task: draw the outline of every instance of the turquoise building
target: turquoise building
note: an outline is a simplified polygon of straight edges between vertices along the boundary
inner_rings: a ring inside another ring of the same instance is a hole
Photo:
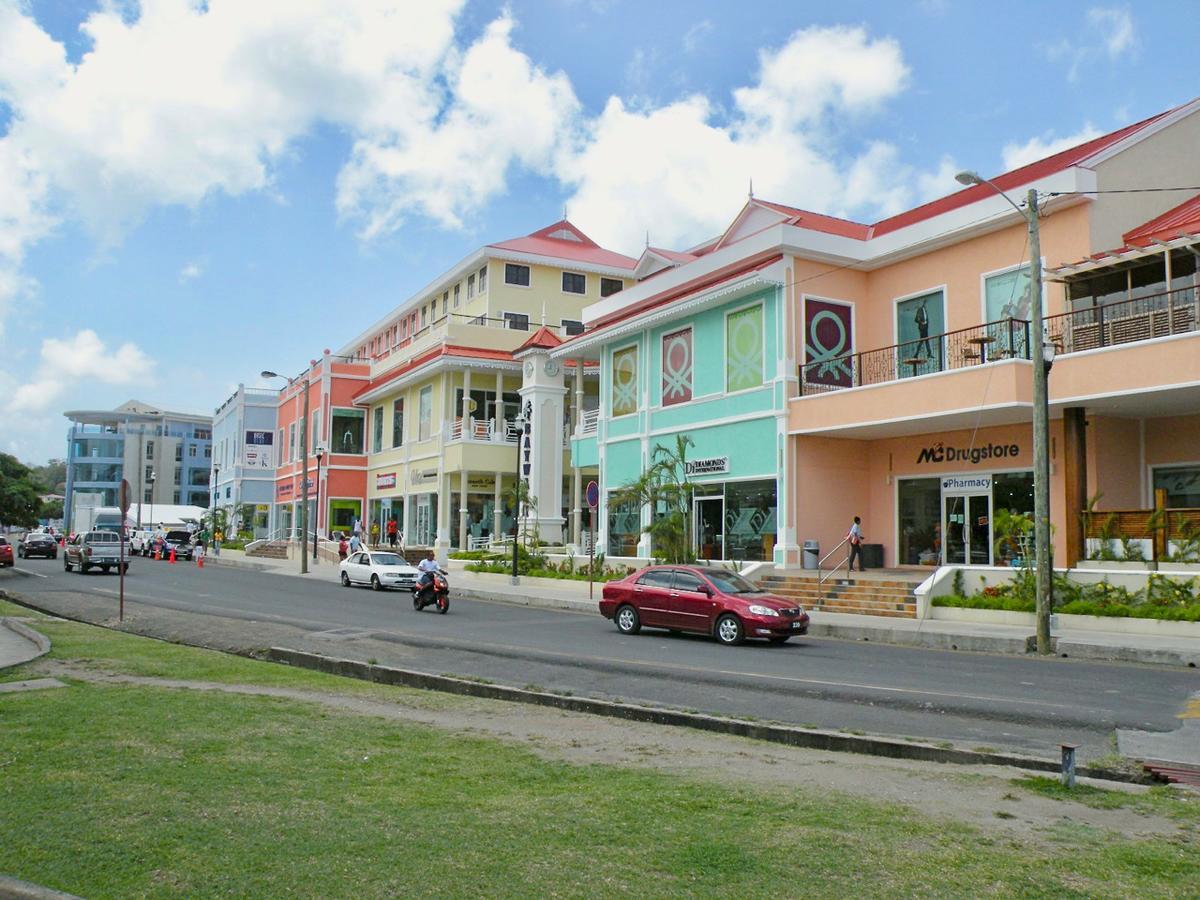
[[[789,366],[783,339],[785,315],[783,265],[779,255],[686,281],[677,266],[699,256],[648,249],[639,264],[641,283],[586,310],[588,332],[554,351],[556,358],[582,360],[591,369],[599,362],[599,407],[583,417],[571,440],[571,464],[597,480],[601,492],[595,544],[610,557],[653,558],[653,549],[644,530],[653,511],[618,505],[612,495],[647,469],[657,445],[674,449],[676,435],[686,434],[695,445],[688,451],[688,478],[695,485],[691,530],[699,559],[782,562],[786,544],[795,540],[779,519],[787,489],[784,473]]]

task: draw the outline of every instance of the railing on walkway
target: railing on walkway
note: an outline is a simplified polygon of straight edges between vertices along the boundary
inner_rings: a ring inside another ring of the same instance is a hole
[[[822,566],[843,547],[847,545],[849,538],[844,538],[842,541],[823,557],[818,560],[816,571],[819,586],[823,585],[826,580],[837,572],[840,567],[840,563],[832,568],[824,575],[821,574]],[[847,573],[849,576],[849,552],[847,551],[846,561],[847,567]]]
[[[963,368],[995,360],[1029,357],[1029,322],[1020,319],[1008,318],[969,328],[939,334],[878,349],[813,360],[800,366],[801,395],[812,395],[853,387],[886,383],[910,377]]]
[[[1163,293],[1113,302],[1046,317],[1046,336],[1055,346],[1057,352],[1064,354],[1141,341],[1200,330],[1200,292],[1194,286]]]

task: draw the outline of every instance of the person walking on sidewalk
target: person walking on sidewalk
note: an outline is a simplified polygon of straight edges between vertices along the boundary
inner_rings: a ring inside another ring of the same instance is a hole
[[[398,525],[394,516],[389,518],[386,526],[388,542],[389,546],[394,550],[396,547],[398,535]]]
[[[860,572],[865,570],[862,555],[862,548],[863,536],[861,526],[861,517],[855,516],[846,537],[850,548],[848,560],[848,573],[853,570],[854,561],[856,557],[859,562]]]
[[[338,548],[338,552],[340,560],[344,561],[348,555],[349,545],[344,533],[341,533]]]
[[[351,553],[357,553],[361,549],[362,543],[358,531],[352,534],[349,543],[349,548]]]
[[[371,523],[370,530],[370,536],[371,546],[378,547],[380,544],[380,528],[379,523],[376,521]]]

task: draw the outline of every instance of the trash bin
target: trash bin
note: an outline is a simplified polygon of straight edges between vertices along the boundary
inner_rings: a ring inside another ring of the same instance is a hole
[[[805,540],[803,546],[803,550],[802,561],[804,569],[817,569],[820,557],[820,553],[819,542],[815,540]]]
[[[862,544],[862,565],[866,568],[872,569],[883,568],[883,563],[884,553],[882,544]]]

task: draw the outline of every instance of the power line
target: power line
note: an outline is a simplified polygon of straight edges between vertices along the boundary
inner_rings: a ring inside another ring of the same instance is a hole
[[[1179,186],[1177,187],[1155,187],[1120,189],[1101,189],[1086,191],[1053,191],[1041,193],[1047,197],[1071,195],[1110,194],[1144,193],[1159,192],[1200,191],[1200,186]]]

